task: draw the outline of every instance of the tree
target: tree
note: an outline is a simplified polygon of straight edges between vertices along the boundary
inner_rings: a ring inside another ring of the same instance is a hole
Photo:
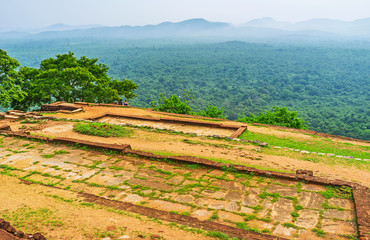
[[[263,113],[259,113],[259,115],[257,116],[251,113],[249,118],[244,115],[243,116],[238,118],[237,121],[251,123],[261,123],[275,125],[288,127],[302,129],[308,129],[308,128],[300,118],[298,118],[298,114],[297,112],[287,111],[289,110],[285,107],[281,108],[282,107],[272,107],[272,110],[266,111]]]
[[[175,113],[182,114],[188,114],[191,112],[191,108],[188,104],[188,102],[187,98],[183,98],[183,100],[179,100],[181,99],[176,95],[170,95],[170,97],[166,98],[162,92],[159,99],[159,104],[156,104],[153,100],[151,103],[152,106],[155,111],[159,111]]]
[[[25,67],[20,69],[20,73],[24,76],[24,81],[21,86],[28,94],[26,99],[13,101],[12,105],[21,109],[26,109],[30,106],[35,106],[56,101],[62,101],[73,102],[77,101],[96,102],[110,102],[119,100],[121,95],[128,99],[132,98],[136,96],[134,92],[138,86],[129,80],[124,79],[120,81],[116,79],[112,79],[107,76],[108,68],[105,64],[97,63],[97,58],[90,59],[84,56],[79,59],[76,58],[73,53],[69,52],[68,54],[56,55],[56,58],[50,58],[42,61],[39,69]]]
[[[27,94],[21,89],[20,85],[22,81],[21,77],[18,72],[17,69],[20,65],[18,61],[8,56],[6,51],[0,49],[0,106],[8,107],[14,99],[18,101],[22,101],[26,96]]]

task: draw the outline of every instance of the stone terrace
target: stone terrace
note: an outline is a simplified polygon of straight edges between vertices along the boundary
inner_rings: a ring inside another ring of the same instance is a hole
[[[129,156],[104,154],[96,151],[88,151],[61,145],[46,144],[13,138],[0,136],[3,140],[0,153],[0,171],[5,174],[24,179],[31,182],[39,182],[53,186],[61,187],[71,191],[85,192],[124,202],[128,202],[152,208],[194,217],[200,220],[212,221],[244,229],[288,238],[307,239],[323,239],[318,236],[325,234],[326,239],[345,239],[357,237],[354,208],[350,189],[326,188],[322,186],[291,181],[203,168],[196,165],[183,165],[174,163],[153,161]]]

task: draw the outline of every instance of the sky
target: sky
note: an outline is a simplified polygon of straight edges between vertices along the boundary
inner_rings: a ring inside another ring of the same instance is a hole
[[[279,21],[295,22],[308,20],[314,18],[327,18],[348,21],[370,17],[370,0],[0,0],[0,31],[36,29],[59,23],[76,26],[81,25],[96,24],[109,26],[157,24],[165,21],[178,22],[193,18],[203,18],[207,20],[231,23],[236,25],[245,23],[256,18],[271,17]]]

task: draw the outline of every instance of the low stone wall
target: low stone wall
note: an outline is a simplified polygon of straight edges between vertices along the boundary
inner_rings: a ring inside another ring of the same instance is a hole
[[[163,156],[147,152],[132,150],[129,144],[118,145],[114,144],[106,144],[66,138],[54,138],[54,139],[38,136],[32,136],[20,132],[0,131],[0,134],[17,137],[21,137],[36,140],[68,144],[78,144],[97,149],[102,149],[118,151],[124,154],[130,154],[154,160],[162,160],[166,159],[172,161],[182,163],[198,164],[212,168],[243,172],[246,173],[252,173],[263,176],[280,178],[298,182],[299,181],[327,186],[340,186],[351,187],[353,191],[354,201],[356,211],[358,226],[358,233],[361,240],[369,240],[370,224],[370,191],[368,188],[357,183],[349,182],[341,180],[331,180],[313,176],[312,171],[302,170],[297,170],[296,174],[264,170],[238,165],[221,163],[202,158],[187,156]],[[283,239],[281,238],[248,238],[251,239]]]
[[[74,145],[78,144],[80,146],[85,146],[94,149],[107,150],[123,152],[127,149],[131,149],[131,146],[128,144],[110,144],[98,143],[87,141],[77,139],[67,138],[58,137],[54,138],[49,138],[41,136],[33,135],[29,135],[22,132],[3,131],[3,133],[7,135],[8,136],[17,137],[28,138],[26,139],[36,140],[55,143],[70,144]]]
[[[8,240],[17,239],[25,239],[42,240],[46,240],[46,239],[41,233],[29,234],[25,234],[25,233],[21,231],[17,231],[11,224],[3,219],[0,219],[0,231],[2,230],[6,232],[0,232],[0,239],[10,239]]]
[[[242,134],[243,134],[246,129],[247,131],[247,126],[241,126],[241,127],[237,129],[237,131],[233,133],[230,137],[231,138],[237,138]]]
[[[239,127],[239,126],[230,125],[219,123],[206,122],[201,120],[183,119],[172,118],[162,117],[138,116],[134,115],[120,114],[109,113],[105,113],[86,119],[89,120],[95,121],[103,117],[107,117],[126,118],[139,120],[169,123],[185,124],[195,126],[200,126],[214,128],[218,128],[231,130],[235,130],[236,132],[231,135],[230,138],[236,138],[240,136],[246,129],[247,131],[247,126],[243,126]]]
[[[86,202],[91,202],[109,207],[128,211],[151,217],[170,222],[174,222],[186,225],[190,227],[203,229],[209,231],[218,231],[226,234],[232,237],[235,237],[240,239],[257,240],[288,240],[285,238],[262,234],[249,231],[209,221],[202,221],[196,218],[192,217],[164,211],[147,207],[136,205],[131,203],[112,200],[97,196],[92,194],[86,193],[79,193],[80,196],[84,197]]]
[[[79,105],[92,106],[99,106],[112,107],[127,108],[131,108],[131,106],[117,105],[119,104],[113,103],[109,104],[103,103],[96,103],[80,102],[74,102],[75,105]]]
[[[355,203],[355,207],[357,219],[358,231],[359,236],[361,240],[369,240],[370,238],[370,193],[369,189],[354,189],[353,191],[353,195]]]
[[[45,104],[41,106],[41,111],[61,111],[64,113],[66,113],[66,111],[72,112],[76,112],[84,110],[83,109],[83,108],[74,104],[63,102],[54,102],[56,103],[49,104]]]

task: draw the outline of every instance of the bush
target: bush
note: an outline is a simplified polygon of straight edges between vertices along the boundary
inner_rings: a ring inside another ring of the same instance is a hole
[[[237,121],[249,123],[259,123],[268,124],[287,127],[302,129],[308,129],[307,125],[305,125],[303,121],[299,118],[297,112],[287,111],[289,110],[285,107],[281,108],[282,107],[272,107],[272,110],[261,113],[257,116],[253,115],[255,114],[250,114],[250,117],[243,116],[238,118]]]
[[[189,114],[192,110],[188,103],[187,99],[185,97],[182,101],[177,95],[171,95],[170,97],[166,98],[162,92],[160,95],[158,106],[155,102],[152,101],[151,104],[154,110],[156,111],[160,111],[173,113],[184,114]]]
[[[194,115],[209,117],[216,118],[226,118],[223,116],[224,110],[223,108],[218,109],[218,108],[212,105],[211,105],[206,108],[206,109],[199,112],[194,112]]]

